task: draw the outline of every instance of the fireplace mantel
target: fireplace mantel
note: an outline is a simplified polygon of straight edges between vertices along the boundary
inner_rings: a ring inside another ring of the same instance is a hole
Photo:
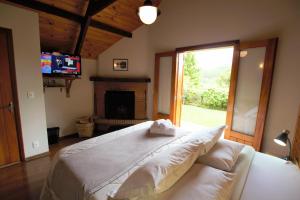
[[[106,77],[92,76],[94,77],[90,77],[90,81],[99,82],[128,82],[143,83],[147,83],[151,82],[151,79],[146,77],[139,78],[135,77],[128,77],[124,78],[114,77]]]

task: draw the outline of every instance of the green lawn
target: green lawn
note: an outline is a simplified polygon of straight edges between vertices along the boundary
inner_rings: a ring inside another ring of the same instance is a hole
[[[225,124],[226,120],[226,111],[224,111],[212,110],[194,106],[188,105],[183,105],[182,107],[181,122],[187,122],[194,123],[199,125],[208,126],[212,126],[221,125]]]

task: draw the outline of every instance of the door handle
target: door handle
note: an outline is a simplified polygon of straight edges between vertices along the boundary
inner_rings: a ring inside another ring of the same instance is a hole
[[[12,101],[7,105],[5,106],[1,106],[0,109],[7,109],[11,112],[14,112],[14,105]]]

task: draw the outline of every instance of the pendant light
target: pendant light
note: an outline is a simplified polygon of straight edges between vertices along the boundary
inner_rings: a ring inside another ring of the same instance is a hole
[[[153,4],[151,0],[145,0],[143,6],[139,7],[138,11],[138,15],[141,21],[145,24],[149,25],[155,22],[155,21],[157,17],[160,13],[160,12],[157,7],[153,6]]]

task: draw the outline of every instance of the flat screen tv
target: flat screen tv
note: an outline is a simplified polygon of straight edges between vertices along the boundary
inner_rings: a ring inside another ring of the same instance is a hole
[[[43,75],[46,76],[66,76],[79,77],[81,74],[81,57],[67,54],[64,54],[56,52],[51,53],[49,52],[42,52],[41,55],[41,70]]]

